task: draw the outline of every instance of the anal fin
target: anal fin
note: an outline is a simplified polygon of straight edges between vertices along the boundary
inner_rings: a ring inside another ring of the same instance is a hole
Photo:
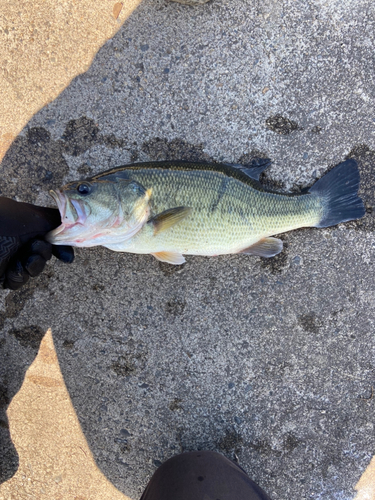
[[[282,240],[275,238],[271,237],[263,238],[251,246],[239,252],[240,253],[249,254],[269,258],[274,256],[280,253],[283,248],[283,244]]]
[[[163,252],[158,252],[150,254],[152,255],[158,260],[164,262],[166,262],[173,265],[180,265],[186,262],[185,258],[184,257],[181,253],[175,252],[165,251],[161,251]]]

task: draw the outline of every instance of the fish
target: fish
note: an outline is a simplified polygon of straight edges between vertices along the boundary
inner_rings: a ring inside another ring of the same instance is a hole
[[[212,164],[181,161],[155,161],[125,165],[108,170],[83,181],[72,182],[61,188],[50,192],[59,207],[62,224],[49,233],[45,239],[55,245],[69,245],[79,247],[103,246],[115,251],[142,254],[150,254],[160,261],[181,266],[185,261],[185,255],[214,256],[239,253],[269,258],[279,254],[283,248],[283,241],[273,236],[302,227],[324,228],[363,217],[365,213],[363,201],[358,195],[360,176],[356,161],[352,159],[340,163],[312,185],[298,193],[283,193],[265,188],[259,181],[260,174],[270,165],[270,160],[256,159],[249,165]]]

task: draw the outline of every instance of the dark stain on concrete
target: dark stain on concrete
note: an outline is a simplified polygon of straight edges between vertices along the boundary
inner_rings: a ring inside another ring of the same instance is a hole
[[[17,317],[24,307],[28,300],[32,299],[35,290],[47,289],[48,287],[49,281],[54,274],[51,269],[46,269],[42,274],[35,278],[29,280],[27,284],[17,291],[13,291],[8,294],[5,300],[5,312],[0,312],[0,325],[4,323],[5,319]]]
[[[268,129],[280,135],[287,135],[299,128],[297,122],[291,120],[279,114],[271,116],[266,120],[265,124]]]
[[[164,262],[158,261],[158,265],[160,270],[163,274],[163,275],[168,277],[173,275],[177,272],[182,270],[184,268],[185,264],[179,265],[178,266],[169,264]]]
[[[173,316],[178,316],[182,315],[186,306],[186,302],[181,300],[177,298],[172,298],[166,303],[166,307],[165,308],[167,313]]]
[[[74,347],[75,341],[66,339],[67,340],[64,340],[62,345],[64,349],[70,350]]]
[[[302,441],[296,437],[293,433],[289,433],[285,436],[283,444],[283,448],[286,453],[290,453],[302,443]]]
[[[99,132],[99,127],[93,120],[84,116],[74,120],[70,120],[67,125],[64,133],[62,136],[63,141],[65,142],[64,147],[66,153],[73,156],[78,156],[82,154],[96,143]]]
[[[124,139],[117,138],[114,134],[110,134],[107,136],[100,135],[99,137],[99,141],[106,146],[114,149],[115,148],[124,148],[128,142]]]
[[[320,134],[322,130],[322,127],[318,126],[314,126],[311,130],[312,133],[315,134]]]
[[[182,409],[182,404],[181,406],[182,401],[183,400],[179,398],[175,398],[174,400],[170,402],[169,407],[170,410],[173,411],[177,411]]]
[[[135,365],[131,361],[127,359],[123,356],[121,356],[118,360],[112,363],[111,368],[118,376],[125,377],[131,375],[136,369]]]
[[[100,284],[96,284],[92,285],[92,290],[96,292],[100,292],[105,291],[105,286]]]
[[[77,168],[77,172],[81,175],[85,177],[87,177],[91,175],[93,170],[92,169],[88,164],[84,163],[82,165]]]
[[[69,121],[62,136],[64,152],[72,156],[79,156],[96,144],[102,144],[111,148],[124,148],[126,145],[126,140],[117,138],[113,133],[106,136],[99,133],[99,126],[95,121],[85,116],[83,116],[77,119]]]
[[[203,144],[194,145],[189,143],[182,139],[176,139],[169,141],[166,139],[155,138],[143,143],[141,150],[148,155],[150,159],[159,161],[166,160],[181,160],[205,162],[213,162],[212,158],[203,151]]]
[[[69,173],[69,167],[63,155],[79,156],[96,144],[103,144],[111,148],[126,147],[126,139],[118,139],[112,134],[107,136],[99,134],[99,126],[91,119],[84,116],[77,119],[69,121],[60,140],[53,140],[49,131],[42,127],[25,128],[26,135],[18,135],[5,155],[0,167],[0,195],[12,198],[16,197],[21,201],[33,203],[40,190],[47,192],[51,189],[63,185],[65,176]],[[90,165],[84,164],[78,170],[83,177],[89,176],[92,171]]]
[[[5,300],[5,304],[6,308],[5,315],[6,318],[12,318],[17,317],[24,307],[27,301],[33,297],[35,287],[32,284],[32,279],[28,284],[19,290],[9,293]]]
[[[270,177],[268,172],[266,172],[261,174],[260,179],[260,183],[268,190],[274,191],[282,193],[285,192],[285,185],[283,181],[273,179]],[[297,190],[300,191],[300,188]]]
[[[264,440],[258,440],[247,444],[248,447],[251,448],[258,453],[263,457],[268,457],[273,455],[277,457],[282,456],[282,451],[273,449],[269,442],[267,440],[263,439]]]
[[[45,331],[40,327],[36,325],[29,325],[19,329],[13,329],[9,331],[9,334],[14,336],[19,342],[23,347],[30,347],[34,349],[38,349],[41,341],[45,333]]]
[[[279,235],[275,236],[283,241],[283,248],[282,252],[271,258],[267,258],[261,257],[260,262],[261,268],[266,270],[273,274],[281,274],[288,266],[288,241],[286,235]]]
[[[131,444],[127,442],[120,445],[120,452],[123,454],[130,452],[132,449]]]
[[[318,333],[318,332],[322,325],[316,314],[314,312],[310,312],[299,316],[298,319],[298,323],[306,332],[311,333]]]
[[[0,195],[8,197],[16,197],[21,201],[33,203],[39,191],[48,191],[54,187],[62,185],[63,180],[69,169],[67,164],[62,154],[63,150],[61,142],[52,140],[49,132],[41,127],[36,127],[28,130],[25,136],[18,136],[13,143],[5,155],[0,168]]]
[[[35,127],[28,130],[27,136],[29,144],[36,146],[37,145],[46,144],[50,142],[51,138],[51,134],[45,129],[41,127]]]
[[[240,433],[233,429],[227,429],[224,436],[216,443],[216,447],[225,454],[230,455],[234,452],[239,453],[243,443],[243,439]]]

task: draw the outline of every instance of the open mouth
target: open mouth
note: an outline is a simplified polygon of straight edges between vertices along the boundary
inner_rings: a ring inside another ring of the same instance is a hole
[[[59,190],[51,190],[50,194],[55,201],[59,209],[61,218],[62,224],[65,228],[70,227],[77,224],[84,224],[87,218],[87,215],[83,203],[78,200],[68,199],[64,193]]]
[[[49,193],[56,203],[60,212],[61,220],[63,221],[65,217],[66,210],[67,200],[66,196],[60,191],[58,190],[55,191],[51,189]]]
[[[46,240],[53,244],[75,244],[77,241],[77,236],[81,234],[87,230],[84,225],[88,215],[85,209],[86,208],[89,213],[90,211],[89,207],[85,207],[84,203],[78,200],[71,199],[63,192],[59,190],[51,190],[50,194],[56,203],[60,213],[61,221],[61,225],[56,228],[46,235]]]

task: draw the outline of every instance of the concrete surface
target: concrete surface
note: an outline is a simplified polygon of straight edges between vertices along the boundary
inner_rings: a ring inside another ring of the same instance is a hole
[[[275,161],[263,181],[291,190],[311,183],[329,168],[349,156],[358,159],[362,176],[361,193],[369,210],[364,220],[325,230],[299,230],[284,236],[285,251],[271,261],[238,255],[213,259],[190,257],[181,269],[164,265],[147,256],[116,254],[101,248],[78,250],[73,266],[52,262],[45,273],[18,293],[1,293],[3,362],[0,367],[4,410],[18,390],[46,331],[51,328],[61,371],[77,417],[99,469],[118,490],[137,499],[151,474],[162,461],[183,450],[212,449],[238,461],[274,500],[293,500],[303,498],[345,500],[355,498],[355,484],[363,485],[360,499],[372,498],[371,470],[357,483],[371,460],[375,444],[373,421],[375,272],[372,265],[375,252],[374,223],[375,183],[374,5],[369,1],[290,1],[216,0],[194,8],[162,0],[144,0],[112,39],[101,48],[87,71],[76,77],[56,99],[33,116],[6,152],[1,165],[0,194],[26,201],[49,205],[48,188],[133,160],[176,158],[243,162],[263,154]],[[4,414],[1,427],[3,445],[2,478],[7,480],[17,471],[18,455],[10,439]]]
[[[10,404],[8,411],[11,435],[16,448],[20,453],[20,461],[17,473],[0,487],[0,500],[18,500],[22,498],[34,498],[40,500],[65,500],[69,499],[82,500],[94,498],[106,500],[131,500],[115,488],[98,469],[82,432],[63,379],[54,347],[51,330],[48,330],[40,345],[39,353],[27,371],[21,388]]]
[[[76,75],[84,72],[89,68],[95,54],[102,44],[114,35],[123,22],[139,4],[142,0],[127,0],[125,5],[121,2],[98,2],[94,4],[89,0],[24,0],[16,3],[11,0],[2,0],[0,7],[0,110],[1,114],[0,127],[0,155],[1,159],[12,142],[34,114],[42,107],[54,100]],[[121,5],[121,10],[115,7]]]

